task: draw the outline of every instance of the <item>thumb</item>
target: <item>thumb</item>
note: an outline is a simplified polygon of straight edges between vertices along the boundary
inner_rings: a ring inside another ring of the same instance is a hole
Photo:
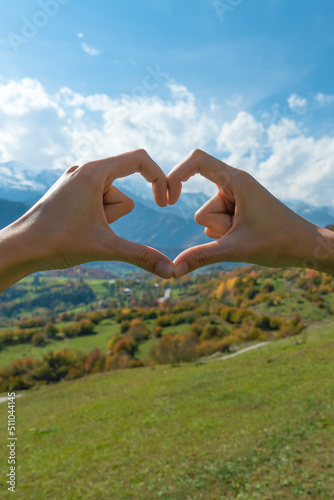
[[[117,250],[116,255],[113,256],[113,260],[123,261],[132,264],[158,276],[167,279],[173,278],[174,268],[173,263],[167,256],[155,249],[144,245],[135,243],[119,237],[117,236],[116,244]]]
[[[235,261],[232,249],[232,242],[230,236],[224,236],[216,241],[192,247],[180,253],[174,261],[174,276],[176,279],[180,278],[186,274],[195,270],[198,268],[221,262]]]

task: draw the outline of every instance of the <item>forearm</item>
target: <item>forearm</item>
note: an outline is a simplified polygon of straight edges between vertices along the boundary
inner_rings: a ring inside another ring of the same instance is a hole
[[[38,270],[38,265],[32,254],[32,244],[29,231],[19,220],[8,226],[0,231],[0,293],[1,293],[8,288],[26,276]]]

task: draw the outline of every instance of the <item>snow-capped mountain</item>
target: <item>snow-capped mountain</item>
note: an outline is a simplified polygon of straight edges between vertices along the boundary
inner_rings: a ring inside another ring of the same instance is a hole
[[[53,185],[63,172],[62,170],[46,170],[38,172],[29,171],[27,167],[21,163],[12,161],[0,164],[0,198],[25,203],[31,206]],[[138,176],[131,176],[125,180],[116,180],[115,185],[135,201],[150,209],[158,211],[161,210],[155,204],[150,184],[147,183]],[[176,205],[170,206],[164,208],[164,213],[173,214],[186,220],[193,220],[194,214],[197,209],[207,201],[208,197],[203,193],[183,193]]]
[[[0,198],[6,199],[10,201],[17,201],[31,205],[40,198],[59,177],[63,172],[59,170],[47,170],[40,172],[35,172],[31,171],[23,164],[19,162],[11,161],[10,162],[0,163]]]
[[[324,227],[334,223],[334,208],[326,206],[322,207],[317,207],[313,206],[301,201],[287,200],[283,202],[292,210],[297,213],[301,216],[317,225]]]
[[[204,193],[189,193],[183,192],[178,202],[173,206],[161,208],[155,204],[150,185],[144,182],[137,176],[131,176],[125,180],[116,181],[117,186],[135,201],[136,207],[132,213],[113,224],[112,228],[121,236],[136,242],[145,243],[165,251],[169,249],[179,250],[195,244],[201,243],[209,240],[205,235],[202,227],[197,225],[194,220],[194,212],[209,199]],[[22,214],[25,210],[31,206],[47,191],[63,172],[59,170],[47,170],[40,172],[33,172],[23,165],[16,162],[0,163],[0,198],[2,198],[0,206],[0,227],[4,227]],[[302,216],[318,225],[325,226],[334,223],[334,207],[315,207],[303,202],[291,200],[284,203]]]

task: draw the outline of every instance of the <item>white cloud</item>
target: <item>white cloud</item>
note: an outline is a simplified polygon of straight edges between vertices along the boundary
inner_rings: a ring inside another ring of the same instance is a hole
[[[65,124],[63,131],[72,145],[70,149],[80,157],[80,161],[88,161],[94,155],[101,157],[143,147],[147,149],[153,157],[157,158],[167,170],[178,161],[194,147],[203,147],[219,132],[219,127],[215,119],[199,106],[195,98],[186,87],[170,82],[171,100],[163,100],[154,95],[138,98],[123,96],[117,99],[111,99],[108,95],[98,94],[85,97],[66,88],[60,91],[62,105],[66,107],[85,110],[85,117],[93,113],[95,118],[99,117],[100,125],[93,127],[88,119]],[[66,163],[66,157],[58,160]]]
[[[81,164],[90,160],[110,156],[138,148],[145,148],[153,158],[167,172],[194,148],[199,147],[235,166],[247,170],[280,199],[290,199],[303,200],[309,203],[334,206],[333,194],[334,178],[334,136],[315,138],[307,134],[303,127],[290,118],[280,118],[273,114],[259,119],[249,112],[236,110],[235,116],[227,122],[218,106],[209,106],[204,108],[187,87],[173,82],[167,83],[170,92],[169,97],[163,99],[149,92],[140,97],[125,95],[113,98],[105,94],[94,94],[84,95],[66,87],[53,94],[48,93],[38,80],[28,79],[0,83],[0,161],[17,160],[37,170],[58,167],[64,169],[73,164]],[[217,188],[197,175],[186,184],[185,190],[213,192]]]
[[[243,98],[242,96],[238,94],[234,94],[232,97],[232,98],[226,100],[226,104],[231,107],[234,107],[240,109],[240,108],[242,104]]]
[[[7,115],[22,116],[30,111],[51,108],[57,109],[60,113],[62,112],[55,101],[52,100],[38,81],[30,78],[25,78],[18,81],[11,81],[8,83],[0,86],[0,112],[1,112]]]
[[[299,129],[294,120],[284,119],[265,127],[252,116],[245,113],[239,113],[236,119],[223,125],[224,145],[228,145],[230,155],[221,159],[228,163],[248,171],[260,182],[268,188],[274,195],[282,200],[299,200],[318,206],[328,205],[333,207],[334,165],[334,138],[328,136],[317,139],[304,135]],[[242,138],[249,136],[249,143]],[[223,138],[221,132],[219,139]]]
[[[289,107],[294,111],[298,111],[304,110],[307,104],[307,100],[295,94],[293,94],[289,97],[288,101]]]
[[[91,56],[95,56],[100,54],[100,51],[89,46],[84,42],[82,44],[82,48],[84,52]]]
[[[77,34],[77,37],[80,38],[84,38],[83,32],[82,34],[81,32]]]
[[[326,95],[322,93],[318,93],[315,98],[319,103],[323,105],[332,103],[333,101],[334,103],[334,95]]]

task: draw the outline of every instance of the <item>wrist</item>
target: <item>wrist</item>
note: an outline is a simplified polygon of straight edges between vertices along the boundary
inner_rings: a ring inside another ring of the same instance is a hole
[[[334,274],[334,232],[323,228],[312,223],[300,217],[298,223],[298,228],[295,228],[290,239],[292,242],[290,246],[290,252],[291,265],[295,267],[308,268],[332,274]]]
[[[303,260],[303,267],[311,268],[319,271],[329,273],[334,275],[334,232],[320,227],[316,226],[313,242],[312,254],[307,256]]]
[[[18,220],[0,231],[0,293],[8,288],[26,276],[39,270],[38,261],[34,256],[33,251],[35,245],[29,230]]]

